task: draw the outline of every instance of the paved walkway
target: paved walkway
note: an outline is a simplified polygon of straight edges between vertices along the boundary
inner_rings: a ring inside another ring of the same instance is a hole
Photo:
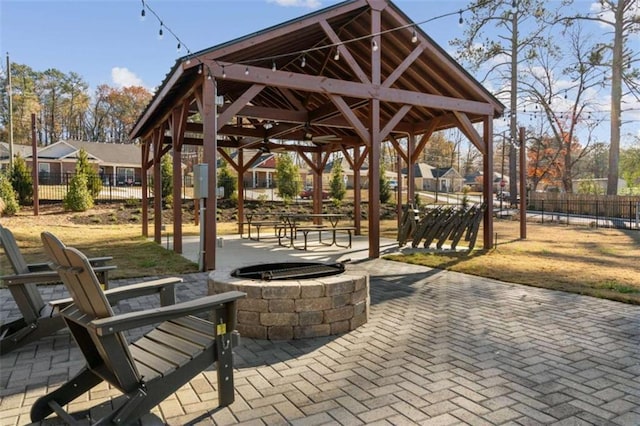
[[[244,338],[235,352],[236,402],[228,408],[217,409],[215,370],[205,371],[154,409],[153,413],[168,424],[327,425],[389,424],[396,425],[502,424],[613,425],[640,425],[640,307],[593,298],[515,285],[482,278],[378,259],[364,261],[354,248],[354,253],[335,255],[353,257],[357,268],[369,271],[371,279],[371,315],[368,324],[341,336],[292,341],[267,341]],[[28,425],[30,406],[38,396],[59,385],[83,363],[68,334],[64,331],[0,358],[0,425]],[[180,299],[191,299],[206,293],[207,273],[188,274],[178,291]],[[71,410],[82,409],[119,392],[101,385],[72,405]],[[14,313],[7,290],[0,290],[0,305],[4,319]],[[63,295],[62,286],[47,287],[47,298]],[[126,311],[151,302],[144,300],[119,306]],[[232,245],[246,243],[226,241],[223,251],[234,253]],[[255,249],[265,251],[265,243],[253,243]],[[319,258],[333,255],[308,253]],[[56,419],[45,423],[60,424]]]

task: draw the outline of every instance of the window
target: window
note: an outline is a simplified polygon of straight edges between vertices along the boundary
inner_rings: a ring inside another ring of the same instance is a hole
[[[135,181],[135,173],[134,168],[117,168],[117,185],[133,185]]]

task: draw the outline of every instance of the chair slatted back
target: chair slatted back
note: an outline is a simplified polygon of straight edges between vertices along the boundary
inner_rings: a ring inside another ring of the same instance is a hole
[[[30,272],[28,265],[21,253],[13,234],[9,229],[0,226],[0,242],[9,261],[16,275],[26,274]],[[25,298],[29,304],[29,310],[32,311],[34,317],[37,318],[42,309],[46,305],[35,284],[31,283],[29,284],[24,284],[21,289]],[[19,307],[23,309],[26,307]]]
[[[97,319],[113,316],[113,311],[88,260],[84,254],[74,248],[66,247],[59,239],[49,232],[43,232],[41,236],[46,253],[57,267],[59,275],[73,298],[74,306],[69,311],[80,310],[82,322],[76,321],[76,315],[66,313],[66,309],[62,313],[78,345],[82,351],[90,367],[107,380],[124,391],[135,388],[140,380],[140,375],[136,368],[128,348],[126,339],[122,333],[116,333],[105,336],[98,336],[92,328],[85,326],[85,323]]]

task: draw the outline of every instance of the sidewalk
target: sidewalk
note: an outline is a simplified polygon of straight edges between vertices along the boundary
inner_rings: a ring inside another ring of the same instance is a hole
[[[279,248],[271,241],[257,242],[225,237],[217,257],[218,269],[231,269],[251,261],[267,262],[292,258],[338,261],[348,258],[371,274],[371,313],[369,322],[356,330],[340,336],[292,341],[268,341],[243,338],[235,353],[236,401],[228,408],[216,409],[216,382],[214,369],[205,371],[154,409],[153,414],[170,425],[198,424],[299,425],[417,424],[422,425],[481,424],[640,425],[640,308],[611,301],[494,281],[488,279],[379,259],[367,260],[366,242],[358,241],[350,251],[312,250],[308,252]],[[82,365],[81,357],[65,331],[0,358],[0,425],[29,424],[29,409],[36,397],[59,385]],[[207,273],[188,274],[178,291],[180,300],[189,300],[206,294]],[[76,404],[78,409],[118,392],[101,385]],[[12,303],[6,289],[0,290],[0,305],[4,318]],[[120,306],[122,310],[133,310],[150,302],[145,300]],[[398,243],[385,242],[380,250],[395,251]],[[61,285],[48,288],[52,295],[64,294]],[[192,244],[185,244],[185,256]],[[62,424],[57,419],[46,424]]]

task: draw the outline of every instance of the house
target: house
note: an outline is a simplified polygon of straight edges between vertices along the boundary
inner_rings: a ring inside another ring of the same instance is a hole
[[[70,140],[62,140],[48,146],[38,148],[38,171],[40,184],[64,184],[70,176],[74,174],[79,152],[82,148],[87,152],[89,161],[95,168],[105,185],[139,185],[141,181],[141,162],[142,156],[140,146],[131,144],[117,144]],[[33,166],[31,146],[15,145],[14,150],[18,146],[25,151],[21,154],[25,159],[29,167]],[[8,146],[0,143],[0,164],[8,164]]]
[[[9,144],[4,142],[0,142],[0,171],[4,170],[9,168],[10,160],[9,162],[10,154]],[[18,155],[23,158],[25,158],[32,155],[32,147],[29,145],[14,144],[13,147],[14,156]]]
[[[601,194],[607,194],[608,180],[607,178],[589,178],[585,179],[573,179],[572,184],[573,193],[580,193],[583,186],[587,183],[587,187],[591,187],[594,186],[600,188],[596,191]],[[618,192],[627,188],[627,184],[626,180],[622,179],[618,179]]]
[[[464,185],[464,179],[453,167],[443,167],[439,168],[423,163],[417,163],[413,165],[414,169],[414,182],[416,190],[420,190],[437,192],[461,192]],[[408,173],[406,168],[402,172],[404,176]]]

